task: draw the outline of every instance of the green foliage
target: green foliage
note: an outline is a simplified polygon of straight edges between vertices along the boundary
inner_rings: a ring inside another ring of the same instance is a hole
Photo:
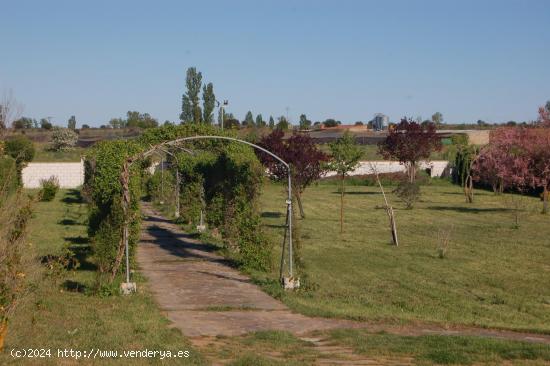
[[[100,282],[104,280],[107,274],[113,270],[118,247],[122,239],[122,228],[125,219],[122,208],[122,188],[120,177],[123,164],[126,159],[141,152],[140,145],[133,141],[115,140],[117,141],[103,141],[95,145],[86,158],[84,192],[90,202],[89,225],[88,230],[96,263],[99,269],[98,278]],[[132,260],[139,235],[139,207],[138,202],[140,195],[142,166],[138,163],[132,165],[130,179],[130,204],[128,222],[130,222],[129,237],[130,256]]]
[[[7,155],[15,159],[17,172],[17,180],[20,185],[22,181],[21,173],[25,165],[33,159],[35,155],[35,147],[30,139],[23,135],[18,135],[13,138],[6,141],[5,143],[4,150]]]
[[[9,193],[13,193],[17,188],[19,186],[18,177],[15,159],[8,156],[3,156],[5,157],[0,157],[0,190],[2,190]]]
[[[58,179],[56,176],[52,176],[47,179],[41,179],[40,181],[41,189],[39,195],[41,201],[52,201],[54,198],[60,187]]]
[[[341,137],[329,145],[331,153],[332,159],[329,165],[330,169],[337,172],[340,175],[345,175],[356,168],[362,155],[361,149],[357,144],[352,134],[347,131]]]
[[[255,123],[257,127],[264,127],[266,126],[266,122],[263,119],[262,115],[260,114],[259,113],[256,117],[256,119]]]
[[[54,151],[65,151],[70,149],[75,146],[78,139],[78,135],[73,129],[67,128],[55,128],[52,137],[51,149]]]
[[[288,130],[290,125],[289,124],[288,120],[284,116],[280,116],[277,123],[276,128],[281,130],[284,131]]]
[[[4,149],[6,154],[10,156],[15,159],[18,166],[18,168],[22,168],[23,164],[32,161],[35,155],[35,149],[33,144],[31,140],[27,137],[23,135],[18,135],[6,141]]]
[[[46,118],[42,118],[40,121],[40,127],[43,129],[47,130],[51,130],[53,127],[52,123],[47,119]]]
[[[182,112],[179,119],[183,122],[191,122],[198,123],[202,122],[202,114],[199,102],[199,95],[202,84],[202,73],[197,71],[195,67],[191,67],[187,69],[186,80],[186,85],[187,91],[182,98]]]
[[[420,186],[418,182],[411,182],[407,180],[403,180],[394,190],[393,193],[397,195],[405,204],[407,209],[412,209],[414,205],[419,199],[421,194],[420,190]]]
[[[203,87],[203,122],[210,124],[213,122],[213,113],[215,106],[215,95],[213,89],[213,83],[209,83]]]
[[[244,125],[247,127],[253,127],[255,126],[254,119],[253,115],[251,111],[248,111],[246,114],[245,118],[243,122],[243,126]]]
[[[11,316],[18,305],[22,297],[27,293],[33,271],[34,257],[28,249],[29,245],[26,240],[26,228],[32,214],[31,205],[32,201],[25,197],[21,190],[13,192],[0,187],[0,239],[0,323],[3,325]]]
[[[219,229],[227,246],[234,251],[244,267],[267,270],[271,262],[271,247],[262,234],[256,205],[263,174],[263,170],[251,148],[241,144],[220,140],[195,140],[187,142],[186,146],[196,153],[192,155],[175,151],[178,160],[171,158],[167,162],[171,171],[165,171],[164,192],[160,193],[161,173],[157,172],[150,177],[143,173],[149,161],[137,159],[131,167],[130,194],[131,198],[130,217],[130,250],[132,259],[139,232],[139,200],[141,187],[145,186],[148,194],[152,200],[173,202],[175,170],[177,165],[181,180],[180,193],[181,219],[188,224],[198,224],[201,209],[205,212],[208,224]],[[105,141],[95,145],[86,160],[84,192],[90,202],[89,233],[101,280],[113,269],[119,244],[121,240],[124,217],[121,201],[122,188],[120,178],[124,160],[146,151],[156,144],[180,138],[199,135],[220,135],[220,130],[205,124],[184,124],[179,126],[169,125],[145,131],[138,139],[131,141]],[[232,133],[225,131],[227,137]]]
[[[206,213],[206,220],[209,226],[218,229],[227,247],[234,252],[244,267],[253,269],[266,270],[271,266],[271,245],[265,238],[260,228],[260,219],[257,211],[256,202],[259,195],[263,172],[262,168],[253,152],[249,147],[235,143],[230,144],[214,142],[206,152],[191,156],[183,153],[178,155],[178,168],[181,178],[181,203],[182,207],[181,216],[184,221],[191,224],[198,224],[201,210]]]
[[[301,130],[306,130],[310,128],[312,124],[311,120],[308,120],[305,114],[301,114],[299,120],[299,126]]]

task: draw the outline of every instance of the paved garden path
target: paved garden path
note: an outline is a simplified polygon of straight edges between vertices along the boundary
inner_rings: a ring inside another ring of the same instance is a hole
[[[146,216],[142,224],[141,240],[138,249],[138,263],[143,273],[149,280],[151,290],[161,309],[174,324],[187,336],[233,336],[261,330],[286,330],[295,333],[306,333],[310,331],[341,327],[359,327],[360,323],[335,319],[312,318],[291,312],[284,304],[266,294],[236,269],[232,268],[224,258],[212,252],[212,248],[182,232],[178,227],[152,210],[149,205],[143,204],[143,212]]]
[[[431,334],[454,335],[473,335],[550,344],[550,336],[475,328],[458,328],[448,329],[438,326],[416,325],[407,325],[403,326],[357,322],[339,319],[313,318],[292,312],[281,302],[267,295],[236,269],[231,267],[227,260],[213,252],[213,248],[186,234],[177,226],[154,211],[149,204],[145,203],[141,207],[145,217],[142,223],[141,239],[137,251],[137,259],[142,272],[149,279],[149,287],[161,309],[168,319],[187,336],[195,339],[195,343],[200,344],[217,336],[236,336],[260,330],[282,330],[289,331],[312,343],[323,353],[324,340],[309,336],[312,331],[339,328],[367,328],[373,332],[382,331],[403,335],[422,335]],[[359,364],[370,360],[356,359],[350,364]],[[350,353],[350,350],[342,348],[342,353]],[[335,348],[328,348],[334,354]]]

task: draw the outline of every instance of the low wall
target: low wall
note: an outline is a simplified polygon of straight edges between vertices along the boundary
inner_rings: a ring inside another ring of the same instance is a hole
[[[394,161],[374,161],[370,162],[366,161],[361,161],[358,167],[348,175],[366,175],[374,173],[371,167],[371,162],[379,174],[386,173],[405,172],[405,168],[404,165]],[[431,177],[441,177],[445,175],[449,164],[447,161],[432,161],[430,162],[422,162],[419,167],[421,170],[430,169],[430,173]],[[336,172],[329,172],[324,175],[327,176],[332,176],[336,175]]]
[[[40,179],[47,179],[52,176],[56,176],[59,180],[61,188],[75,188],[81,186],[84,181],[84,165],[82,160],[81,162],[69,163],[62,162],[56,163],[30,163],[22,170],[23,186],[26,188],[40,188]],[[448,161],[432,161],[430,162],[423,162],[419,165],[421,170],[430,169],[430,177],[440,177],[447,173]],[[379,173],[405,172],[405,167],[398,162],[390,161],[373,161],[372,163],[376,168]],[[374,174],[368,161],[362,161],[357,169],[350,173],[350,175],[361,175]],[[158,163],[148,169],[153,173],[157,167]],[[332,176],[336,174],[335,172],[329,172],[324,176]]]
[[[61,188],[75,188],[81,186],[84,181],[84,167],[83,160],[79,162],[37,163],[29,163],[22,171],[23,186],[26,188],[40,188],[40,179],[47,179],[54,175],[58,178]]]

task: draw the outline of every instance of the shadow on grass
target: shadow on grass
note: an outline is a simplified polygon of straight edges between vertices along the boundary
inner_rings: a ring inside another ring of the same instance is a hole
[[[346,190],[345,195],[376,195],[381,194],[380,192],[362,191],[347,191]],[[332,194],[336,194],[340,195],[341,193],[338,191],[334,191],[336,192],[331,192]]]
[[[61,201],[65,203],[70,204],[83,203],[83,201],[80,190],[76,189],[72,189],[68,190],[65,196]]]
[[[86,293],[88,289],[86,285],[82,284],[81,282],[70,280],[66,280],[62,285],[63,289],[69,292]]]
[[[501,212],[507,212],[511,210],[507,208],[485,208],[465,207],[443,206],[429,206],[425,208],[432,210],[445,211],[453,211],[461,213],[480,213]]]
[[[262,212],[261,215],[262,218],[279,218],[283,216],[283,214],[279,212]]]
[[[284,224],[263,224],[262,226],[266,227],[275,228],[284,228],[287,226]]]
[[[68,247],[74,254],[75,257],[78,261],[79,265],[78,270],[85,271],[96,271],[98,266],[89,260],[92,254],[92,248],[88,245],[72,245]]]
[[[59,225],[69,226],[76,225],[83,225],[83,224],[75,220],[71,219],[63,219],[58,222]]]
[[[64,239],[69,242],[73,244],[89,244],[89,238],[82,236],[78,236],[74,237],[65,237]]]

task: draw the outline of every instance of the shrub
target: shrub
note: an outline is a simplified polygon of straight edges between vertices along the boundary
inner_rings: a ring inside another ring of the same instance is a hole
[[[394,189],[393,193],[397,195],[405,204],[407,209],[412,209],[415,203],[419,200],[420,196],[420,185],[416,182],[411,182],[407,180],[399,183],[399,185]]]
[[[35,149],[33,143],[27,136],[19,135],[6,141],[4,149],[6,154],[10,156],[16,160],[17,165],[22,167],[23,164],[32,161],[35,155]]]
[[[3,342],[7,329],[7,323],[23,296],[27,294],[36,273],[36,264],[25,237],[27,225],[32,213],[31,207],[32,203],[21,191],[11,192],[5,189],[0,188],[0,243],[0,351],[3,346]]]
[[[41,179],[40,181],[41,189],[39,195],[41,201],[52,201],[54,198],[60,187],[58,178],[56,176],[52,176],[47,179]]]
[[[18,185],[18,177],[15,159],[8,156],[0,157],[0,190],[4,190],[8,193],[13,193],[17,189]]]
[[[88,233],[91,240],[95,260],[98,267],[98,289],[105,280],[112,282],[116,274],[125,267],[116,267],[116,261],[122,238],[122,230],[125,219],[122,208],[122,186],[120,180],[121,171],[125,159],[140,152],[140,146],[132,141],[103,141],[95,145],[86,158],[85,173],[84,194],[90,205]],[[139,227],[140,223],[138,211],[139,207],[138,201],[140,196],[142,165],[134,164],[131,169],[130,187],[130,204],[128,221],[130,225],[129,230],[129,241],[130,257],[132,261],[139,234]]]
[[[21,135],[13,138],[5,142],[4,150],[7,155],[15,159],[17,176],[17,182],[20,186],[22,181],[21,175],[23,167],[34,158],[35,154],[35,149],[33,144],[31,140],[25,136]]]
[[[51,149],[54,151],[62,151],[67,150],[73,148],[78,140],[78,134],[74,130],[67,128],[55,128],[52,137]]]

